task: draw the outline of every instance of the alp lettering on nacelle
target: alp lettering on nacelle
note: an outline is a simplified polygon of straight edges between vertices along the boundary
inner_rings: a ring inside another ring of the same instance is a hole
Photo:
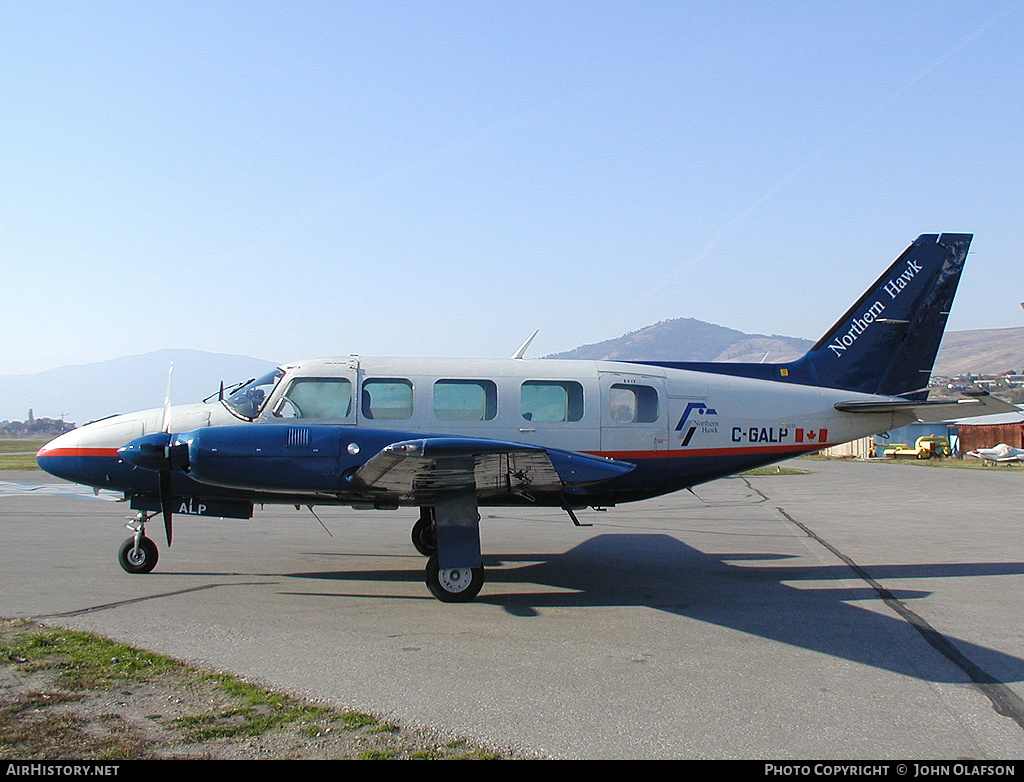
[[[252,517],[253,509],[253,504],[248,502],[212,501],[204,498],[186,497],[179,501],[175,500],[177,506],[172,509],[174,513],[196,516],[216,517],[238,519],[247,519]],[[148,497],[137,495],[131,498],[130,507],[134,510],[156,513],[162,510],[159,499],[154,497]]]
[[[205,515],[207,510],[207,505],[192,498],[187,498],[181,502],[176,512],[180,514],[197,515]]]

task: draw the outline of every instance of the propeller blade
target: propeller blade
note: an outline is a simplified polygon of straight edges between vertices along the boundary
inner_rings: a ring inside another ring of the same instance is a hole
[[[171,474],[168,470],[164,470],[159,473],[159,482],[160,504],[164,522],[164,526],[168,547],[170,547],[172,540],[172,505],[173,499],[172,495]]]
[[[173,362],[169,365],[166,390],[160,425],[161,432],[170,433],[170,417],[171,395],[171,390],[173,366]]]

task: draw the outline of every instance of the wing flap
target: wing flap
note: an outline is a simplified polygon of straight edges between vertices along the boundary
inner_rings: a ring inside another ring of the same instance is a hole
[[[427,499],[439,493],[473,488],[481,498],[512,494],[528,496],[538,493],[561,492],[564,487],[595,483],[621,476],[635,468],[633,464],[576,452],[563,451],[524,444],[478,438],[433,437],[392,443],[370,458],[352,477],[352,481],[367,488],[399,495],[407,499]]]

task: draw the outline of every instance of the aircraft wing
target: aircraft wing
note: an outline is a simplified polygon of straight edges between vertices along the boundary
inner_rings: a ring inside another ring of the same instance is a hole
[[[429,437],[393,443],[383,448],[359,468],[351,478],[354,484],[412,499],[428,499],[441,492],[474,488],[479,497],[513,494],[529,497],[537,493],[561,492],[563,488],[596,483],[624,475],[635,468],[635,464],[580,453],[481,438]]]
[[[964,398],[953,401],[914,401],[895,398],[876,401],[854,401],[838,403],[834,406],[838,411],[854,413],[873,413],[884,412],[907,413],[914,415],[918,420],[926,422],[936,422],[968,417],[1014,412],[1021,413],[1019,408],[985,392],[968,392]]]

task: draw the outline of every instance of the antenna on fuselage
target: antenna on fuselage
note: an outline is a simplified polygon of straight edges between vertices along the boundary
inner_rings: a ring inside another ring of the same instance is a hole
[[[307,508],[325,530],[329,536],[334,537],[330,531],[324,523],[316,513],[312,505],[308,505]],[[297,509],[301,506],[295,505],[296,509]]]
[[[522,359],[525,352],[539,331],[539,329],[534,331],[519,347],[510,358],[514,359]]]

